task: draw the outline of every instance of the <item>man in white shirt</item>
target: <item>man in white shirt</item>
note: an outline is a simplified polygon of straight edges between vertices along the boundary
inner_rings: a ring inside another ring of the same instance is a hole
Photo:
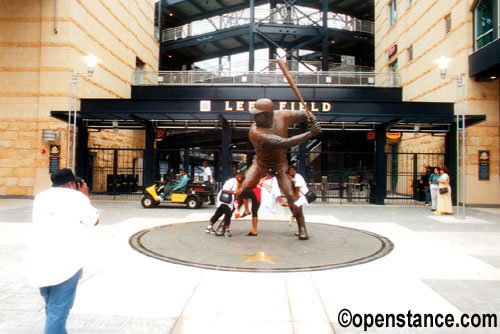
[[[205,161],[202,163],[203,171],[203,183],[212,185],[213,178],[211,169],[210,168],[207,161]],[[209,205],[215,205],[215,199],[213,194],[213,190],[214,189],[210,188],[210,201]]]
[[[309,191],[309,190],[306,183],[304,179],[301,175],[297,173],[297,172],[295,168],[296,167],[290,166],[288,170],[288,174],[290,175],[294,188],[296,192],[299,197],[294,203],[295,206],[298,207],[304,206],[308,204],[307,200],[305,196]]]
[[[33,285],[40,288],[40,292],[45,302],[46,319],[45,333],[66,333],[66,321],[75,298],[77,284],[82,274],[82,269],[88,251],[87,228],[99,224],[99,212],[91,203],[88,197],[88,187],[82,179],[77,181],[71,169],[59,169],[51,175],[53,187],[35,196],[33,208],[32,228],[28,247],[31,272],[30,280]]]

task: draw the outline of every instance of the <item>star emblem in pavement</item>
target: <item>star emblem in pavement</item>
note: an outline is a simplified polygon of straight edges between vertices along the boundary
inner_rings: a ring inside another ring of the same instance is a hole
[[[267,255],[263,252],[261,251],[257,251],[256,253],[249,255],[251,254],[236,254],[236,256],[243,257],[247,259],[242,263],[260,262],[264,262],[266,263],[277,264],[271,259],[280,257],[282,256],[271,255]]]

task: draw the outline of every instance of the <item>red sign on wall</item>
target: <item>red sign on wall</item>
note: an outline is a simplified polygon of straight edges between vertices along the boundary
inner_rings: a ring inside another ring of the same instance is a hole
[[[155,132],[155,139],[164,139],[166,136],[166,130],[164,129],[156,129]]]
[[[397,44],[395,44],[391,46],[386,52],[386,57],[389,58],[395,54],[397,53]]]
[[[366,135],[366,140],[371,141],[377,140],[376,139],[376,132],[370,131],[372,132],[367,132]]]

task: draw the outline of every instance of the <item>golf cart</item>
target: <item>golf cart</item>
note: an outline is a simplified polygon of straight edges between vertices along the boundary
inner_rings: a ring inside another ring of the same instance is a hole
[[[158,181],[145,189],[145,193],[141,199],[141,203],[144,208],[150,208],[157,207],[161,204],[166,203],[171,203],[184,204],[191,209],[196,209],[202,206],[204,202],[208,201],[211,191],[211,186],[199,183],[195,183],[187,184],[185,190],[174,190],[171,194],[167,195],[163,201],[158,196],[164,192],[167,187],[167,183]]]

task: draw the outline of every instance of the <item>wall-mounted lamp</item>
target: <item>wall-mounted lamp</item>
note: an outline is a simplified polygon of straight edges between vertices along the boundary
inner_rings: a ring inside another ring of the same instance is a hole
[[[444,56],[440,56],[435,62],[438,64],[438,68],[440,72],[440,75],[442,79],[445,79],[447,74],[447,68],[451,60],[451,59]]]
[[[57,137],[57,131],[52,129],[42,129],[42,141],[51,142],[52,142],[56,141]]]
[[[99,59],[92,54],[89,55],[84,57],[87,63],[87,73],[88,77],[92,77],[97,63]]]

